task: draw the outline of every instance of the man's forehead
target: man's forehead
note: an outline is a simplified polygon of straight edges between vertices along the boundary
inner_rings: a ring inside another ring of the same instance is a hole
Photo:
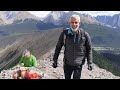
[[[31,54],[30,53],[30,52],[26,52],[25,55]]]
[[[70,21],[79,21],[79,19],[74,17],[70,19],[72,20]]]

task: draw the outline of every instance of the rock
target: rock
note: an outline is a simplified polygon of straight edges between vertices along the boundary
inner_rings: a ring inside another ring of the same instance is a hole
[[[53,68],[52,65],[53,60],[52,62],[54,51],[54,50],[50,52],[49,52],[48,56],[45,57],[45,58],[38,60],[38,68],[35,69],[36,72],[41,76],[43,77],[40,79],[64,79],[63,63],[63,58],[64,54],[62,50],[61,52],[63,53],[60,53],[58,60],[58,66],[57,68]],[[87,68],[87,64],[86,62],[83,66],[83,67],[81,75],[81,79],[120,79],[120,77],[116,76],[109,72],[104,69],[98,67],[97,65],[93,64],[93,68],[94,67],[92,71],[89,71]],[[1,71],[0,75],[0,79],[13,79],[12,77],[13,73],[22,68],[18,65],[14,67],[7,70],[5,70]]]

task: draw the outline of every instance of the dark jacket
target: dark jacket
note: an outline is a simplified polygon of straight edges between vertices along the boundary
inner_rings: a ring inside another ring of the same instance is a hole
[[[85,31],[81,29],[79,29],[77,33],[76,34],[76,35],[71,32],[70,32],[69,28],[65,29],[64,29],[60,36],[57,44],[56,47],[53,59],[54,62],[57,62],[58,57],[60,52],[63,45],[65,46],[64,57],[64,63],[65,63],[72,66],[78,66],[84,64],[85,60],[86,57],[87,59],[88,64],[92,64],[92,48],[91,39],[88,33]],[[64,36],[65,38],[64,34],[66,35],[66,39],[64,43]]]

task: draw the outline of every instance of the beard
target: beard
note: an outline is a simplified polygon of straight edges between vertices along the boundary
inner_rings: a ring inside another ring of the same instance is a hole
[[[72,28],[71,26],[71,28],[73,32],[77,32],[78,30],[78,28]]]

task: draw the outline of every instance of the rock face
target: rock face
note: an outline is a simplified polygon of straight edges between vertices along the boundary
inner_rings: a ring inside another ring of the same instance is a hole
[[[61,52],[58,59],[58,67],[54,69],[52,66],[52,60],[54,52],[54,48],[53,50],[49,52],[38,60],[38,68],[36,70],[39,74],[43,75],[42,79],[64,79],[63,64],[63,60],[62,60],[64,55],[62,50]],[[86,62],[84,66],[83,64],[83,67],[81,79],[120,79],[120,77],[116,76],[109,72],[105,70],[100,68],[96,65],[95,64],[93,65],[94,67],[92,71],[87,70],[87,66]],[[12,74],[16,71],[20,69],[20,67],[18,66],[16,66],[8,70],[3,70],[0,74],[0,79],[12,79]]]
[[[72,11],[67,12],[61,11],[50,11],[52,12],[48,14],[42,21],[46,23],[51,23],[55,25],[61,26],[62,25],[68,25],[69,19],[73,14],[79,15],[81,18],[81,22],[83,23],[94,24],[98,24],[99,23],[95,18],[90,15],[86,14],[82,14]]]

